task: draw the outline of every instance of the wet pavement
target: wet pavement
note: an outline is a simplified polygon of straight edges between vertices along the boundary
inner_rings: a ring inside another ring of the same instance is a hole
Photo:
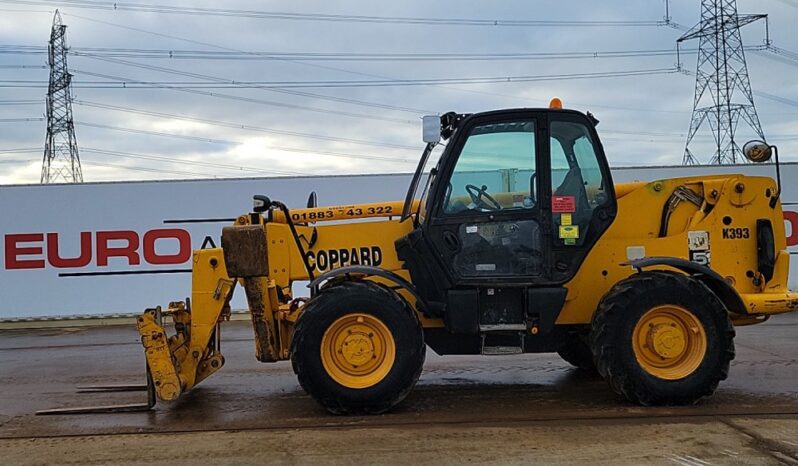
[[[351,463],[353,451],[366,463],[414,462],[435,464],[540,462],[655,463],[701,466],[708,464],[798,464],[798,315],[777,316],[762,325],[738,328],[737,355],[729,374],[714,396],[690,407],[644,408],[630,404],[612,393],[602,379],[574,370],[555,355],[481,356],[437,356],[430,350],[420,382],[404,402],[387,415],[361,417],[330,416],[300,389],[289,363],[263,364],[255,361],[251,330],[247,322],[230,322],[223,327],[222,351],[227,361],[223,369],[174,403],[160,403],[149,413],[34,416],[36,410],[59,407],[144,401],[144,393],[77,394],[76,385],[144,382],[143,353],[134,327],[119,327],[0,331],[0,457],[15,461],[7,464],[38,463],[192,463],[202,458],[227,463],[257,463],[269,460],[282,463]]]

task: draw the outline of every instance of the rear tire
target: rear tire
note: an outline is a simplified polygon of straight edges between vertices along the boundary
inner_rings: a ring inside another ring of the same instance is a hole
[[[720,381],[727,378],[730,363],[735,354],[733,338],[735,333],[725,307],[715,294],[699,281],[685,275],[661,271],[651,271],[637,274],[617,284],[603,299],[594,317],[590,342],[598,372],[605,378],[616,393],[621,394],[631,401],[643,405],[673,405],[692,404],[714,392]]]
[[[376,283],[367,281],[343,281],[325,287],[305,305],[294,331],[291,348],[291,359],[294,370],[303,389],[330,412],[336,414],[377,414],[389,410],[404,399],[418,380],[422,369],[426,350],[422,328],[414,312],[397,293]]]

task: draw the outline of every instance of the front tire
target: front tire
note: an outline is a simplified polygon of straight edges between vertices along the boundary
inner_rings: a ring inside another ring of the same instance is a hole
[[[325,287],[305,305],[294,331],[291,349],[291,360],[300,384],[306,392],[333,414],[377,414],[387,411],[404,399],[418,380],[423,366],[426,347],[421,326],[414,312],[397,293],[376,283],[367,281],[344,281]]]
[[[590,342],[597,370],[617,394],[621,394],[631,401],[643,405],[675,405],[692,404],[714,392],[720,381],[727,378],[730,363],[735,354],[733,339],[735,334],[725,307],[715,294],[699,281],[685,275],[661,271],[651,271],[637,274],[619,283],[604,297],[593,319]]]

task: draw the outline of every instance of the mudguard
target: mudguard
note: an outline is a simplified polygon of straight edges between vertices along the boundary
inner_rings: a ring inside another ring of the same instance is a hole
[[[426,303],[412,284],[408,281],[394,272],[373,266],[356,265],[343,267],[331,270],[316,277],[312,280],[308,286],[312,290],[317,289],[324,282],[334,278],[352,275],[377,276],[388,280],[406,290],[415,298],[417,302],[416,306],[420,311],[424,312],[427,307]]]
[[[633,267],[639,272],[648,267],[661,266],[666,266],[674,268],[683,272],[700,281],[721,299],[729,312],[743,315],[747,314],[746,307],[744,303],[734,288],[718,273],[706,266],[680,258],[663,256],[654,256],[631,260],[625,264]]]

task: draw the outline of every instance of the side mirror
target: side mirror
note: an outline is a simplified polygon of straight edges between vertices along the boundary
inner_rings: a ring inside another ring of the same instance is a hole
[[[425,115],[422,119],[423,127],[422,138],[424,143],[439,143],[441,136],[441,122],[440,117],[433,115]]]
[[[743,147],[743,155],[750,161],[756,163],[763,163],[769,161],[773,154],[773,147],[763,141],[753,140],[746,143]]]
[[[777,187],[777,191],[775,195],[770,197],[770,207],[774,209],[782,192],[782,186],[780,172],[780,168],[778,152],[778,148],[774,145],[770,145],[763,141],[757,140],[753,140],[746,143],[743,147],[743,154],[749,161],[757,163],[763,163],[768,161],[775,155],[775,163]]]
[[[315,208],[318,206],[317,195],[315,191],[312,191],[309,196],[307,202],[307,208]]]
[[[269,197],[262,195],[253,195],[253,212],[260,213],[267,211],[271,207],[272,203]]]

